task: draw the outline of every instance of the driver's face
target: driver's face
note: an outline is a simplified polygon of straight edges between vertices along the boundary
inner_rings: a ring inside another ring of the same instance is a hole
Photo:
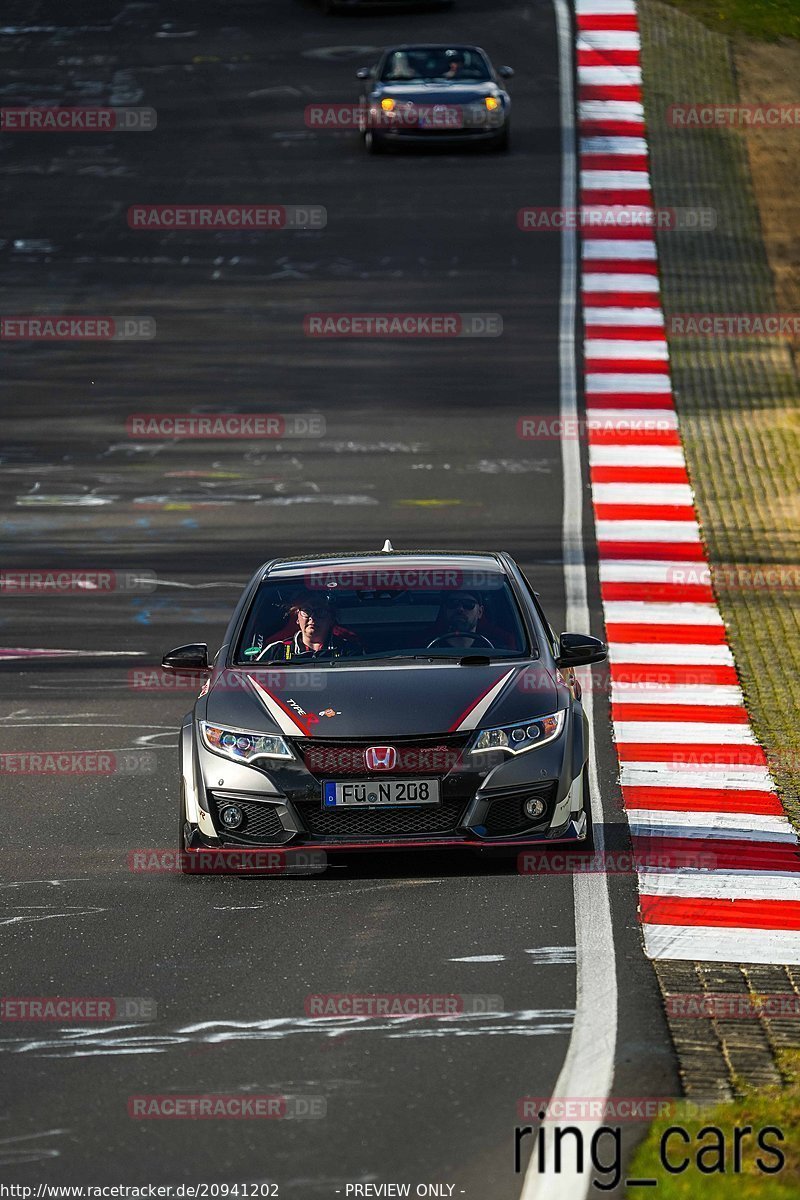
[[[307,645],[316,642],[325,642],[333,624],[333,618],[329,607],[323,603],[316,603],[310,602],[303,607],[299,607],[297,611],[297,621],[304,641]]]
[[[474,595],[465,594],[449,597],[445,602],[449,630],[455,632],[474,632],[483,613],[483,607]]]

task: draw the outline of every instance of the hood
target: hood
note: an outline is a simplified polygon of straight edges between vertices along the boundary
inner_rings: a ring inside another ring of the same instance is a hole
[[[197,715],[217,725],[261,732],[281,732],[291,737],[350,738],[382,738],[433,735],[460,732],[516,722],[554,712],[566,705],[567,690],[557,684],[541,662],[499,663],[483,666],[398,666],[386,668],[276,669],[227,669],[214,678],[205,699],[206,710]]]
[[[503,96],[501,89],[492,81],[447,83],[440,81],[426,83],[417,81],[405,83],[401,82],[395,83],[387,82],[377,85],[372,95],[373,100],[389,95],[400,103],[441,104],[457,105],[473,103],[487,96]]]

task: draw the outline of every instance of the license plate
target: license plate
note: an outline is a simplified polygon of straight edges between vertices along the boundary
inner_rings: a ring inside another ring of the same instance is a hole
[[[386,807],[436,805],[441,804],[439,780],[383,780],[379,782],[371,781],[351,781],[345,782],[327,781],[323,783],[323,808],[346,807]]]

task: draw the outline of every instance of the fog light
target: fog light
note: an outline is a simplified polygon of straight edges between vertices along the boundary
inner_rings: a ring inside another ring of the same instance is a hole
[[[242,824],[244,817],[242,809],[236,805],[228,805],[221,810],[220,815],[221,820],[225,827],[229,829],[236,829]]]
[[[527,816],[532,819],[538,819],[546,812],[546,805],[542,800],[536,797],[532,797],[524,802],[524,811]]]

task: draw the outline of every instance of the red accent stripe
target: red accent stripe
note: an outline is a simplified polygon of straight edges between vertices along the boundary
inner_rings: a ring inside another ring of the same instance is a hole
[[[713,766],[767,766],[767,759],[761,746],[698,743],[676,744],[617,742],[616,747],[620,762],[660,762],[674,765]]]
[[[747,710],[741,705],[717,704],[656,704],[627,702],[612,703],[612,720],[617,721],[692,722],[749,725]]]
[[[689,898],[641,894],[641,923],[664,925],[703,926],[748,929],[777,930],[800,930],[800,901],[761,899]]]
[[[642,86],[638,84],[580,84],[578,90],[578,97],[580,101],[595,101],[612,100],[642,102],[643,95]]]
[[[660,624],[627,622],[623,623],[607,622],[606,629],[609,641],[634,644],[649,643],[654,645],[671,644],[718,645],[727,643],[726,632],[723,625]]]
[[[759,790],[692,789],[686,788],[636,786],[622,788],[626,807],[668,811],[718,812],[745,813],[756,815],[784,815],[781,803],[776,793]]]
[[[619,428],[613,428],[608,430],[587,428],[587,435],[589,442],[593,444],[618,445],[645,445],[680,446],[680,438],[677,430],[652,431],[646,430],[626,430]]]
[[[609,339],[636,342],[666,341],[664,326],[620,325],[607,325],[600,323],[587,323],[584,325],[585,337],[595,339]],[[584,264],[585,269],[589,264]]]
[[[576,17],[577,26],[580,31],[589,30],[603,31],[610,30],[638,31],[638,19],[636,13],[632,14],[592,14],[580,15]]]
[[[586,170],[649,170],[649,154],[615,154],[583,153],[579,155],[580,168]]]
[[[725,665],[640,664],[612,663],[610,669],[612,682],[631,684],[652,684],[669,686],[737,685],[738,678],[734,667]]]
[[[646,358],[636,358],[632,356],[624,359],[612,358],[590,358],[585,360],[585,369],[587,373],[645,374],[665,375],[669,378],[669,369],[666,361]]]
[[[584,307],[632,307],[661,309],[660,294],[658,290],[648,293],[638,293],[621,291],[603,292],[597,292],[585,289],[583,285],[581,295]]]
[[[701,542],[683,543],[658,543],[638,541],[600,540],[598,544],[599,559],[671,561],[705,561],[705,552]]]
[[[453,732],[457,730],[462,723],[477,706],[501,680],[504,677],[501,675],[496,679],[477,697],[473,700],[449,728],[449,732]]]
[[[683,466],[666,467],[606,465],[596,465],[591,467],[591,479],[593,483],[616,482],[669,483],[675,482],[680,483],[689,482],[688,472]]]
[[[600,50],[588,49],[577,49],[577,66],[609,66],[613,65],[624,66],[641,66],[640,50],[615,50],[608,49]]]
[[[619,189],[607,187],[596,189],[581,187],[580,192],[580,204],[586,206],[600,205],[605,206],[618,206],[652,208],[653,202],[652,192],[649,188]],[[625,131],[607,126],[622,124],[618,122],[594,122],[595,128],[587,130],[584,122],[581,127],[582,134],[591,133],[597,136],[618,136]]]
[[[710,870],[764,870],[800,873],[800,855],[796,846],[790,843],[750,841],[742,839],[711,839],[700,841],[695,838],[685,838],[633,835],[632,840],[634,852],[656,865],[678,869],[694,865],[704,866]]]
[[[713,603],[715,598],[711,587],[702,583],[690,584],[646,583],[623,581],[609,581],[601,584],[601,596],[604,601],[695,602]]]
[[[595,505],[595,515],[597,519],[620,520],[633,519],[694,521],[696,512],[691,504],[685,505],[631,504],[600,502]]]
[[[261,683],[257,680],[251,680],[257,686],[273,700],[276,704],[298,727],[307,737],[312,737],[312,724],[306,719],[305,721],[296,713],[286,706],[283,702]]]

